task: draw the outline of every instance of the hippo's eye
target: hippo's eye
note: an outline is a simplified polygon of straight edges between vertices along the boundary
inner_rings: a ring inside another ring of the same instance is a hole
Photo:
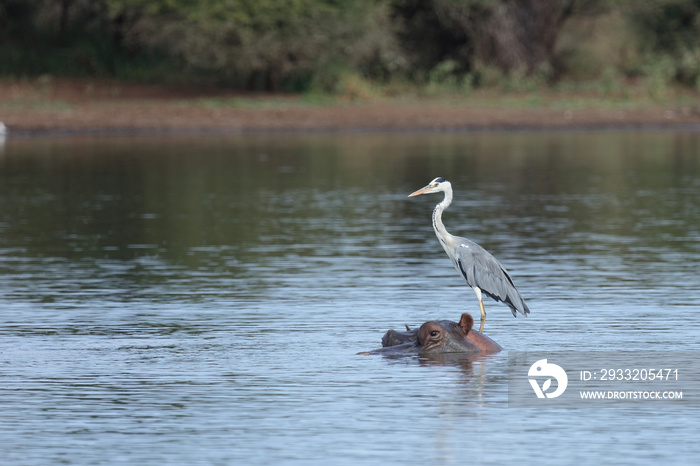
[[[438,336],[440,332],[436,330],[433,331],[431,331],[430,334],[433,338],[434,337]]]

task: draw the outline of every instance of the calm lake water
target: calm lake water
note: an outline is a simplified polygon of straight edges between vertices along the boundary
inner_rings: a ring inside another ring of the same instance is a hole
[[[456,198],[443,217],[449,231],[481,243],[506,265],[533,313],[514,319],[505,306],[486,299],[486,333],[509,350],[639,351],[700,352],[700,132],[575,132],[394,133],[390,134],[276,134],[182,137],[9,138],[0,149],[0,455],[3,464],[481,464],[528,463],[687,464],[700,460],[700,409],[617,408],[607,409],[509,409],[506,353],[459,362],[355,355],[379,347],[384,331],[436,319],[457,320],[464,310],[478,316],[478,303],[440,247],[431,228],[431,210],[443,195],[405,197],[439,175],[452,181]]]

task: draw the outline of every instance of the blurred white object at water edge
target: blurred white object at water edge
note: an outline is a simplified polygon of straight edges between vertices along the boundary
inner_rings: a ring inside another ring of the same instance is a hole
[[[7,134],[9,133],[9,130],[6,125],[2,122],[0,122],[0,154],[2,154]]]

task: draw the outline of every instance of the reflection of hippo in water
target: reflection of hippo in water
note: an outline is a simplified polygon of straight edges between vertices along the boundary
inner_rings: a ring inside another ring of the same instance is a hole
[[[459,323],[446,320],[426,322],[417,329],[402,331],[389,330],[382,338],[382,348],[368,352],[359,353],[364,355],[375,354],[395,355],[406,354],[428,354],[461,353],[470,354],[499,352],[503,349],[500,345],[490,338],[473,329],[474,320],[470,314],[464,313],[461,317]]]

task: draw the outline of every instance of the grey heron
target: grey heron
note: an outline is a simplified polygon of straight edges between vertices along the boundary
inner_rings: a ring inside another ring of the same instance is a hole
[[[446,229],[442,221],[442,213],[451,204],[453,197],[453,190],[450,182],[441,177],[437,177],[426,186],[410,194],[409,197],[425,194],[444,192],[444,198],[434,209],[432,217],[433,228],[441,245],[452,261],[455,267],[474,291],[478,300],[481,313],[480,332],[483,332],[486,315],[482,299],[482,293],[509,306],[513,315],[516,316],[516,310],[526,316],[530,312],[508,272],[495,257],[478,244],[468,239],[452,235]]]

